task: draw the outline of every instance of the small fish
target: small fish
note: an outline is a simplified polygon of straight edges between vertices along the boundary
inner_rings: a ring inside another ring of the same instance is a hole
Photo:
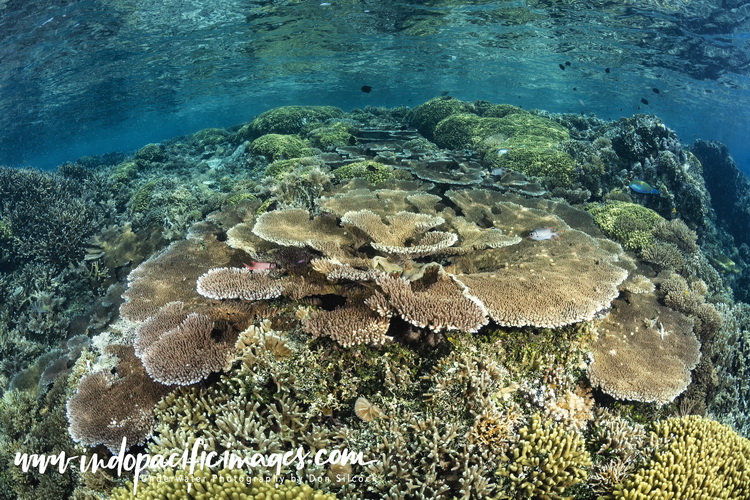
[[[565,65],[561,64],[559,64],[559,68],[564,71],[566,69]]]
[[[659,194],[659,191],[646,182],[638,180],[633,180],[628,186],[634,191],[643,194]]]
[[[496,151],[497,155],[501,156],[506,154],[510,151],[506,148],[503,148]]]
[[[442,91],[440,95],[444,97],[444,96],[448,96],[449,95],[449,91]]]
[[[268,271],[274,269],[278,267],[275,263],[263,262],[252,261],[251,264],[243,264],[246,270],[250,272],[259,272]]]
[[[565,64],[565,66],[571,66],[571,65],[570,61],[566,61]]]
[[[606,68],[605,69],[605,73],[609,74],[610,72],[610,68],[608,67]]]
[[[555,231],[554,228],[549,227],[547,228],[539,228],[534,230],[529,233],[528,238],[537,241],[541,241],[553,239],[560,239],[560,234],[564,231]]]
[[[491,169],[491,175],[494,176],[501,177],[507,173],[507,170],[503,168],[499,167]]]
[[[363,85],[360,90],[365,93],[369,93],[372,91],[372,87],[367,85]]]
[[[661,91],[657,88],[652,88],[652,90],[655,94],[659,94],[660,92]]]
[[[641,98],[640,101],[642,103],[645,105],[648,105],[649,103],[649,101],[647,99],[643,98]]]

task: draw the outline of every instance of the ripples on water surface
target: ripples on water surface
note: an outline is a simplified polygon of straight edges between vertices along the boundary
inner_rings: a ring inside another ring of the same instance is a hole
[[[50,167],[80,155],[134,149],[143,144],[209,126],[225,126],[245,121],[262,110],[284,104],[333,104],[346,109],[368,105],[416,105],[444,91],[463,99],[484,99],[559,112],[593,112],[608,120],[641,112],[656,113],[688,143],[697,137],[724,140],[739,162],[747,164],[748,152],[742,150],[748,114],[748,22],[750,6],[737,1],[690,2],[676,1],[616,2],[531,1],[527,2],[247,1],[108,0],[48,3],[0,0],[0,99],[0,163]],[[358,91],[364,84],[374,87],[370,94]]]

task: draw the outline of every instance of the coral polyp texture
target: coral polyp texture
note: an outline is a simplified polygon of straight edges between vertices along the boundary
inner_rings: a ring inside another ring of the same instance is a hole
[[[545,422],[539,415],[534,415],[528,425],[518,431],[518,440],[514,447],[502,457],[502,462],[496,474],[506,479],[512,498],[534,498],[560,500],[571,497],[569,489],[586,481],[592,461],[581,435],[558,424],[549,421]]]
[[[136,355],[140,358],[147,373],[156,381],[166,385],[187,385],[195,383],[207,377],[210,373],[220,371],[224,366],[235,341],[237,332],[233,332],[226,324],[219,324],[206,315],[194,312],[188,313],[184,311],[184,304],[180,302],[171,302],[162,307],[157,313],[144,322],[138,327],[134,344]]]

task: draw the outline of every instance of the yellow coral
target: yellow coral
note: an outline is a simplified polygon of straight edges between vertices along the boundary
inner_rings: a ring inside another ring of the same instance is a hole
[[[579,433],[565,429],[562,425],[549,421],[543,422],[538,414],[532,417],[530,424],[519,431],[520,440],[501,457],[503,463],[496,474],[507,478],[513,498],[533,498],[553,500],[571,498],[568,494],[570,488],[585,481],[588,476],[588,469],[591,465],[591,458],[585,447],[585,442]]]
[[[694,415],[680,418],[671,418],[654,424],[653,436],[658,444],[650,459],[638,470],[614,490],[610,499],[687,499],[691,498],[730,499],[750,498],[750,441],[734,432],[730,427],[712,420]]]

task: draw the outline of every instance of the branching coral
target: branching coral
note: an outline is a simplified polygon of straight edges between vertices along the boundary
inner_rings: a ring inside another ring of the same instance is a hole
[[[507,478],[508,489],[513,498],[543,498],[554,500],[569,498],[570,488],[585,481],[588,476],[588,469],[591,465],[591,458],[585,447],[584,440],[578,433],[566,430],[559,424],[544,422],[538,415],[534,415],[528,425],[520,430],[518,440],[512,444],[502,458],[503,463],[498,470],[497,475]]]
[[[653,232],[656,226],[663,221],[662,217],[652,210],[637,204],[620,201],[610,201],[604,204],[593,204],[586,207],[596,222],[605,234],[621,243],[628,250],[640,250],[654,243]]]
[[[698,416],[665,419],[654,424],[652,434],[657,441],[655,450],[642,467],[629,476],[622,484],[617,486],[609,498],[616,499],[645,499],[692,498],[735,499],[750,497],[750,441],[738,435],[726,425]]]

